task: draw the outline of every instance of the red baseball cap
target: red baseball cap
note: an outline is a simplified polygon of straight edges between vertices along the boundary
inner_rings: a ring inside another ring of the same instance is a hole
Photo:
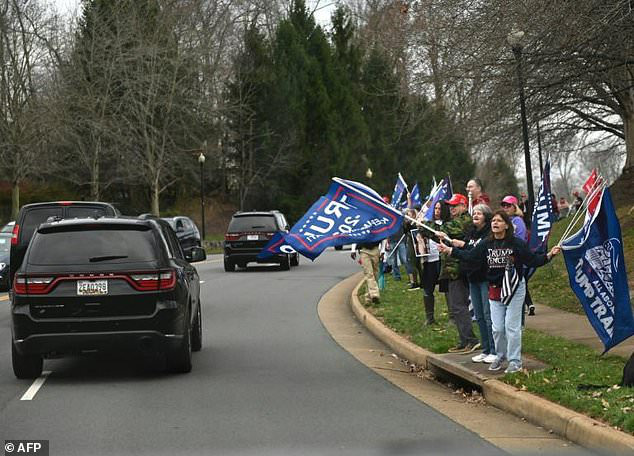
[[[456,194],[453,194],[452,198],[445,202],[449,205],[458,205],[462,204],[466,206],[468,205],[468,201],[466,197],[463,195],[458,193],[454,193]]]

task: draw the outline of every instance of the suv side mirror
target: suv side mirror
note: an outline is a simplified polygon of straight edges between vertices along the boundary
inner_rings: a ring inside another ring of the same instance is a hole
[[[205,251],[202,247],[196,246],[194,247],[193,247],[186,253],[185,257],[188,262],[191,263],[202,261],[206,259],[206,253]]]

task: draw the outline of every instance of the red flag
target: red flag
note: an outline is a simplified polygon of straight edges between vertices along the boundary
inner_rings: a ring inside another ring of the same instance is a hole
[[[588,196],[594,192],[595,194],[588,202],[587,210],[589,215],[593,215],[596,209],[600,199],[601,192],[595,192],[596,188],[600,185],[602,179],[598,177],[596,169],[593,169],[592,173],[583,185],[583,190]]]
[[[592,188],[594,187],[597,179],[597,173],[596,169],[593,169],[591,174],[582,187],[585,193],[587,194],[591,193]]]

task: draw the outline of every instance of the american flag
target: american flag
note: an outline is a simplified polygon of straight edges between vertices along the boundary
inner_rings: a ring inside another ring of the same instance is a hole
[[[502,284],[501,297],[502,303],[505,305],[509,305],[512,299],[516,292],[520,282],[520,277],[514,265],[513,259],[509,257],[505,267],[505,270]]]

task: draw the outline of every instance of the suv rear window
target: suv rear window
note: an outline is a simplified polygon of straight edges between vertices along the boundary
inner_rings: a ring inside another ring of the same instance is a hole
[[[108,211],[103,207],[97,207],[67,206],[65,218],[91,218],[104,216],[108,215],[112,211]]]
[[[63,208],[58,206],[59,207],[51,207],[35,208],[26,212],[20,231],[20,236],[21,242],[26,242],[25,239],[29,239],[32,237],[35,230],[39,225],[47,221],[48,218],[53,216],[62,217],[63,213]]]
[[[34,265],[59,265],[113,263],[148,262],[156,259],[155,239],[152,230],[116,229],[93,229],[82,231],[58,231],[42,233],[37,233],[31,242],[30,251],[27,262]]]
[[[264,215],[252,216],[234,216],[231,221],[228,228],[228,232],[241,232],[254,231],[271,232],[276,231],[279,229],[276,225],[275,217],[272,215],[268,216]]]

